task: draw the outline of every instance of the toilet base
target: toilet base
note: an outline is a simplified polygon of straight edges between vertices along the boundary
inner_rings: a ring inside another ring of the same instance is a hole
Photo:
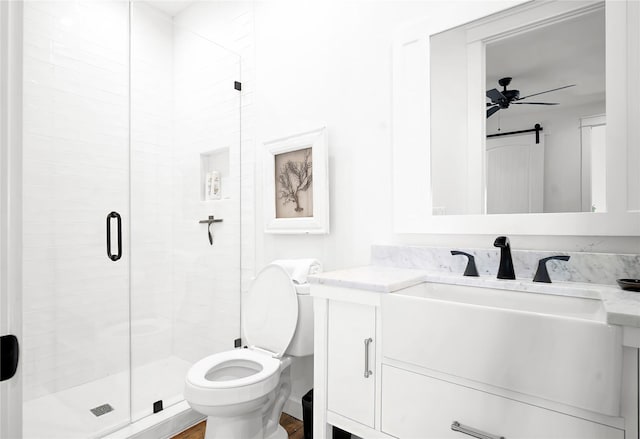
[[[284,357],[280,360],[280,371],[276,376],[279,380],[276,388],[263,396],[240,403],[225,405],[204,405],[196,403],[191,399],[186,400],[195,411],[208,415],[206,423],[205,439],[288,439],[288,435],[279,423],[283,408],[291,392],[291,382],[290,373],[291,357]],[[200,391],[193,393],[207,402]],[[186,390],[194,390],[187,385]]]
[[[286,431],[282,426],[278,426],[278,427],[274,433],[264,439],[288,439],[288,435]]]
[[[229,417],[208,416],[206,422],[205,439],[225,439],[230,438],[257,439],[264,439],[262,418],[259,411],[241,416]]]

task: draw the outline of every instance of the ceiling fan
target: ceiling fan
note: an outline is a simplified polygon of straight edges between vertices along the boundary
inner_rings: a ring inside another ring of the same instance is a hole
[[[503,77],[498,82],[503,88],[502,92],[495,88],[487,91],[486,96],[492,101],[487,104],[487,119],[489,117],[501,109],[506,109],[512,104],[546,105],[558,105],[558,103],[536,102],[519,102],[525,99],[534,96],[558,90],[575,86],[576,84],[568,85],[521,97],[519,90],[512,89],[507,91],[507,86],[511,83],[512,77]]]

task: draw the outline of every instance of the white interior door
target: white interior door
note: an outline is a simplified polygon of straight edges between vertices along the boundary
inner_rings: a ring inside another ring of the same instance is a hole
[[[539,143],[536,143],[536,134],[526,134],[486,139],[486,162],[487,166],[486,179],[486,213],[491,214],[522,213],[534,213],[543,211],[544,144],[544,136],[539,136]]]

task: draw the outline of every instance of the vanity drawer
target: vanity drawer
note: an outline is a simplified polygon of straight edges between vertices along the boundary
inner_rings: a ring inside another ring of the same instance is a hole
[[[386,365],[382,366],[382,431],[401,439],[448,438],[461,439],[469,436],[451,429],[452,422],[456,421],[465,426],[490,434],[508,439],[528,438],[543,439],[624,439],[624,431],[593,422],[505,398]]]
[[[622,328],[593,320],[561,317],[540,312],[523,312],[518,310],[390,293],[382,298],[382,349],[383,357],[454,376],[615,417],[619,416],[622,366]],[[506,301],[519,293],[484,290],[478,288],[472,292],[479,295],[496,294]],[[456,293],[455,287],[468,292],[471,287],[443,286],[433,284],[424,286],[436,289],[448,287],[448,295]],[[554,296],[532,295],[531,299],[553,300]]]

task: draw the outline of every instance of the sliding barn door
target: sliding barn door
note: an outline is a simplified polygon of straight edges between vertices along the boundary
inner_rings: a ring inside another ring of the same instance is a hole
[[[509,136],[487,139],[486,145],[487,181],[487,214],[528,213],[543,212],[544,144],[544,136],[540,136],[539,143],[536,143],[535,133],[515,136]]]

